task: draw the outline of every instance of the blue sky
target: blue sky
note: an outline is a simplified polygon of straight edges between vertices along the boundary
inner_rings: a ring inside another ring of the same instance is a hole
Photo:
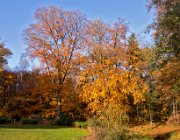
[[[108,23],[112,23],[116,21],[118,17],[125,19],[129,23],[129,27],[130,31],[138,34],[144,31],[146,26],[151,22],[153,18],[152,14],[148,13],[146,8],[147,0],[0,0],[0,35],[1,41],[5,41],[6,46],[12,51],[13,55],[9,60],[9,66],[13,68],[18,64],[21,56],[25,51],[26,46],[22,35],[24,29],[29,25],[34,22],[34,12],[38,7],[45,6],[54,5],[59,6],[66,10],[77,10],[87,15],[87,18],[92,19],[101,19]]]

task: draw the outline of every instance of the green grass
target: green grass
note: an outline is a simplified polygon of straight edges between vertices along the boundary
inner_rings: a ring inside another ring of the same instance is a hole
[[[84,136],[88,135],[88,133],[86,130],[74,128],[68,127],[49,126],[0,126],[0,140],[77,140]]]

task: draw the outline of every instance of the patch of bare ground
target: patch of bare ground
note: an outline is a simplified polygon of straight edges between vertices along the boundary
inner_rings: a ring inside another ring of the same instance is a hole
[[[176,131],[180,131],[180,125],[165,125],[155,124],[149,125],[151,124],[145,124],[147,125],[143,125],[135,126],[129,129],[134,133],[139,133],[145,136],[150,136],[154,138],[156,138],[156,137],[164,135],[169,134]]]

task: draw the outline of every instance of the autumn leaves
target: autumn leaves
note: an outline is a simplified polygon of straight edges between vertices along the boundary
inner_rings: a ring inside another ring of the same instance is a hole
[[[54,7],[49,7],[47,8],[40,8],[35,12],[36,23],[32,24],[25,31],[25,36],[28,46],[28,52],[31,57],[38,58],[41,65],[41,71],[47,74],[55,87],[54,88],[59,102],[58,105],[58,113],[60,112],[61,106],[63,106],[61,98],[63,93],[66,93],[67,88],[63,88],[70,84],[67,82],[69,78],[76,79],[77,83],[73,83],[76,85],[74,90],[78,91],[78,95],[82,102],[86,103],[91,113],[95,114],[104,110],[111,104],[119,110],[123,110],[124,114],[130,109],[128,97],[132,95],[135,104],[142,101],[147,88],[142,76],[143,70],[142,72],[143,67],[142,62],[143,56],[141,50],[138,45],[135,35],[133,33],[128,41],[127,35],[128,29],[125,23],[120,18],[116,24],[109,25],[100,20],[89,21],[81,13],[73,11],[66,11],[60,8]]]
[[[82,97],[83,101],[87,103],[92,113],[97,113],[103,111],[112,103],[115,108],[115,106],[122,110],[126,112],[130,108],[128,98],[128,96],[134,96],[134,103],[142,101],[144,97],[143,96],[147,88],[144,81],[141,77],[142,73],[139,69],[143,69],[139,64],[143,58],[142,53],[137,43],[136,39],[134,35],[132,35],[128,42],[126,37],[127,29],[126,25],[120,20],[111,27],[101,21],[96,20],[89,23],[91,27],[88,33],[89,37],[87,41],[87,53],[83,56],[84,62],[86,67],[80,71],[80,81],[82,88],[82,93],[79,95]]]

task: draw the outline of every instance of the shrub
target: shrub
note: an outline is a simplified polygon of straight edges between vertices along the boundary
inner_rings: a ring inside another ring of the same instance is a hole
[[[129,132],[126,128],[122,127],[124,128],[120,128],[119,130],[115,129],[117,130],[109,129],[108,128],[108,133],[106,133],[105,138],[109,140],[130,140],[131,138],[129,134]]]
[[[0,124],[2,124],[6,122],[6,118],[0,118]]]
[[[6,118],[0,117],[0,124],[8,123],[12,122],[12,119],[8,118]]]
[[[10,123],[14,121],[10,118],[6,118],[6,123]]]
[[[118,129],[114,128],[110,128],[99,126],[92,128],[91,133],[92,131],[93,138],[99,140],[133,140],[129,134],[128,128],[127,130],[126,128],[122,126],[122,127]]]
[[[60,119],[56,119],[55,124],[58,125],[72,126],[72,122],[73,122],[72,118],[69,117],[69,116],[62,112],[61,115]]]
[[[73,123],[73,127],[74,126],[78,128],[87,128],[87,122],[80,121],[76,121]]]
[[[32,119],[24,118],[22,119],[21,120],[21,124],[31,124],[35,125],[39,123],[39,120],[37,119]]]
[[[93,118],[91,118],[87,120],[87,126],[90,127],[94,127],[101,126],[102,125],[99,119]]]
[[[121,110],[118,106],[110,104],[107,108],[106,110],[101,110],[103,111],[99,112],[96,118],[90,119],[87,121],[89,127],[92,127],[93,131],[94,139],[101,140],[126,140],[130,139],[130,136],[127,127],[128,122],[129,118],[125,111]]]

